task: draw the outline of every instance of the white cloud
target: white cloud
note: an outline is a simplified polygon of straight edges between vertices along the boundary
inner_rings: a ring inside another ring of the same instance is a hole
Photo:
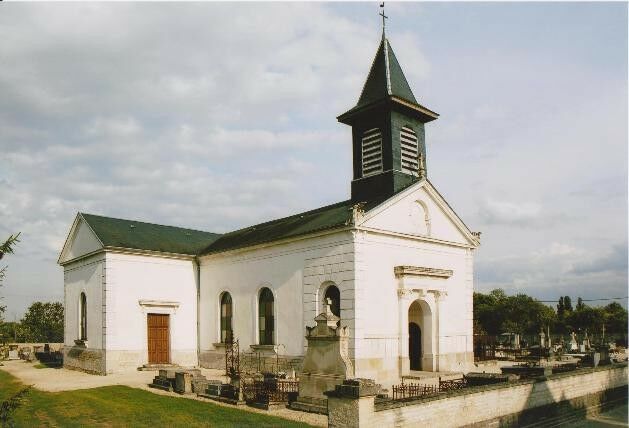
[[[480,207],[479,216],[488,224],[510,224],[523,225],[537,223],[543,214],[541,204],[530,202],[516,202],[498,201],[487,199]]]
[[[379,42],[378,19],[369,24],[356,14],[366,6],[359,4],[144,3],[14,4],[6,4],[0,17],[0,57],[5,65],[0,72],[0,234],[24,232],[1,294],[62,295],[62,274],[54,261],[77,210],[221,232],[346,199],[351,178],[351,130],[335,122],[335,116],[354,106]],[[516,50],[510,48],[508,33],[498,35],[507,49],[492,48],[498,37],[480,24],[458,32],[444,24],[458,18],[459,6],[448,6],[452,14],[431,14],[440,5],[395,3],[386,7],[391,15],[390,40],[418,100],[443,116],[427,126],[428,168],[432,180],[470,227],[483,226],[483,244],[478,254],[480,287],[502,284],[561,284],[572,279],[583,286],[595,277],[600,289],[619,287],[622,269],[600,268],[613,265],[618,236],[626,236],[627,70],[603,69],[600,62],[579,63],[564,47],[551,57],[542,55],[535,40]],[[5,300],[18,314],[29,301]],[[474,38],[487,44],[480,51],[469,44]],[[561,33],[568,20],[555,27]]]

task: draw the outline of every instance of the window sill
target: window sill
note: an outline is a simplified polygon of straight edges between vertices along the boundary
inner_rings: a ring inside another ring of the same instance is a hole
[[[87,347],[88,345],[88,344],[87,340],[76,339],[75,341],[74,339],[75,346],[82,347]]]
[[[227,344],[222,342],[217,342],[219,343],[213,343],[214,348],[223,349],[227,347]]]
[[[277,345],[261,345],[257,344],[259,345],[250,345],[250,348],[255,351],[267,351],[265,352],[271,351],[275,353]]]

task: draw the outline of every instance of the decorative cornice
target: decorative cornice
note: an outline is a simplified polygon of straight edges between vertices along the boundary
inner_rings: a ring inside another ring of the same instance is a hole
[[[437,277],[447,279],[453,275],[453,271],[451,270],[432,268],[427,267],[407,266],[398,266],[394,267],[395,277],[408,276],[418,276]]]
[[[159,307],[178,308],[180,305],[180,303],[175,301],[170,301],[150,300],[139,300],[138,302],[140,306],[147,307]]]

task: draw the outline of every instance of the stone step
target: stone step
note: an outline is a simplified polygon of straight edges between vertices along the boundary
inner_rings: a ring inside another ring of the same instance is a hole
[[[167,370],[175,370],[181,368],[181,367],[175,364],[146,364],[142,366],[137,368],[138,371],[146,371]]]
[[[300,401],[299,399],[296,401],[294,401],[289,405],[290,409],[312,413],[322,414],[327,415],[328,411],[327,407],[327,403],[324,405],[312,402]]]

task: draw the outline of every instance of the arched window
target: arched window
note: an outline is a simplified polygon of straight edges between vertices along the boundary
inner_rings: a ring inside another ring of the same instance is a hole
[[[361,140],[362,158],[362,176],[364,177],[379,173],[383,171],[382,146],[382,136],[381,132],[377,127],[364,132]]]
[[[326,290],[324,296],[324,304],[329,298],[331,301],[331,312],[336,316],[340,317],[340,290],[334,285],[330,285]]]
[[[271,290],[265,287],[260,291],[259,300],[259,344],[264,345],[271,345],[275,343],[274,320],[274,298]]]
[[[402,172],[416,176],[419,176],[419,145],[417,135],[410,127],[404,126],[400,132],[401,154],[401,168]]]
[[[79,309],[80,316],[79,335],[79,339],[84,341],[87,340],[87,302],[86,295],[83,291],[80,296]]]
[[[233,340],[232,317],[232,299],[230,293],[224,292],[221,297],[220,308],[221,318],[220,322],[221,328],[221,343],[225,343],[229,341]]]

